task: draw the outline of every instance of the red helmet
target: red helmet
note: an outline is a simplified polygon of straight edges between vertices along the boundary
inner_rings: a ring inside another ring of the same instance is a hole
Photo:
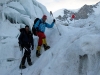
[[[71,18],[74,19],[75,18],[75,14],[73,14]]]
[[[44,14],[42,18],[44,19],[47,19],[47,16],[45,15]]]

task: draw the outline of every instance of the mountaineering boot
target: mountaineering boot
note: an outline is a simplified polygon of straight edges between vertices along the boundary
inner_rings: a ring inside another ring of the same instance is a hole
[[[39,57],[41,55],[39,51],[37,49],[36,54],[36,56]]]
[[[38,58],[41,54],[40,53],[41,46],[37,46],[36,55]]]
[[[29,62],[28,65],[31,66],[32,64],[32,62]]]
[[[45,51],[51,47],[47,45],[46,38],[45,38],[41,40],[43,41],[43,46]]]
[[[50,47],[50,46],[43,44],[44,49],[45,51],[49,49]]]
[[[31,56],[30,53],[30,51],[28,56],[27,54],[27,61],[29,66],[33,65],[32,64],[30,56]]]
[[[27,67],[25,65],[21,65],[20,64],[19,69],[25,69]]]

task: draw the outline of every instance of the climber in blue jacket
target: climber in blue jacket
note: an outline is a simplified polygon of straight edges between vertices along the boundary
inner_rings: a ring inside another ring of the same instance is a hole
[[[47,16],[45,15],[43,15],[42,19],[39,19],[34,26],[37,31],[36,33],[39,38],[38,43],[36,54],[37,58],[38,57],[41,55],[40,52],[42,44],[43,44],[44,49],[45,51],[51,47],[47,45],[46,38],[45,34],[44,34],[46,26],[48,28],[52,28],[54,26],[55,20],[54,18],[53,21],[51,24],[51,25],[47,23],[46,22]]]

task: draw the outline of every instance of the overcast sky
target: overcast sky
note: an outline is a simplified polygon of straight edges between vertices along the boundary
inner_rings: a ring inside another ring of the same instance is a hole
[[[84,5],[84,4],[88,4],[89,5],[94,4],[100,1],[100,0],[36,0],[46,6],[46,7],[48,11],[53,11],[53,12],[60,9],[64,8],[69,9],[77,9]]]

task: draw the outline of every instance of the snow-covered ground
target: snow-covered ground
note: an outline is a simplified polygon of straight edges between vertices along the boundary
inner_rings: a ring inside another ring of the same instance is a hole
[[[32,66],[28,66],[26,62],[26,69],[22,70],[23,75],[100,75],[100,53],[100,22],[99,24],[100,17],[100,13],[96,14],[100,8],[99,5],[97,9],[94,9],[95,11],[94,15],[91,15],[88,19],[75,21],[75,23],[73,22],[68,26],[63,26],[61,22],[57,21],[56,22],[54,27],[50,29],[46,29],[46,33],[48,45],[52,46],[51,47],[49,50],[45,51],[44,50],[42,47],[41,52],[42,55],[38,58],[36,57],[35,52],[36,54],[36,49],[38,38],[37,36],[33,36],[34,38],[34,50],[32,50],[31,57],[33,65]],[[20,75],[21,71],[19,68],[19,65],[21,60],[22,54],[18,46],[18,41],[19,29],[22,24],[12,24],[7,20],[0,19],[0,75]],[[44,10],[42,13],[45,12],[50,18],[50,16],[44,7],[40,7]],[[8,62],[7,59],[9,58],[13,58],[14,60],[15,61]],[[59,35],[58,29],[60,30],[61,35]],[[52,18],[48,19],[52,22]],[[26,22],[30,22],[31,19]],[[40,14],[36,14],[39,16],[40,16]],[[27,14],[31,14],[31,11],[30,13]],[[34,12],[33,17],[35,14]],[[39,11],[39,10],[40,9],[36,10]],[[25,19],[24,19],[25,21],[27,20]],[[12,7],[11,4],[10,6]],[[18,9],[17,7],[16,9]],[[24,11],[23,9],[22,11]],[[57,30],[57,26],[58,28]]]

